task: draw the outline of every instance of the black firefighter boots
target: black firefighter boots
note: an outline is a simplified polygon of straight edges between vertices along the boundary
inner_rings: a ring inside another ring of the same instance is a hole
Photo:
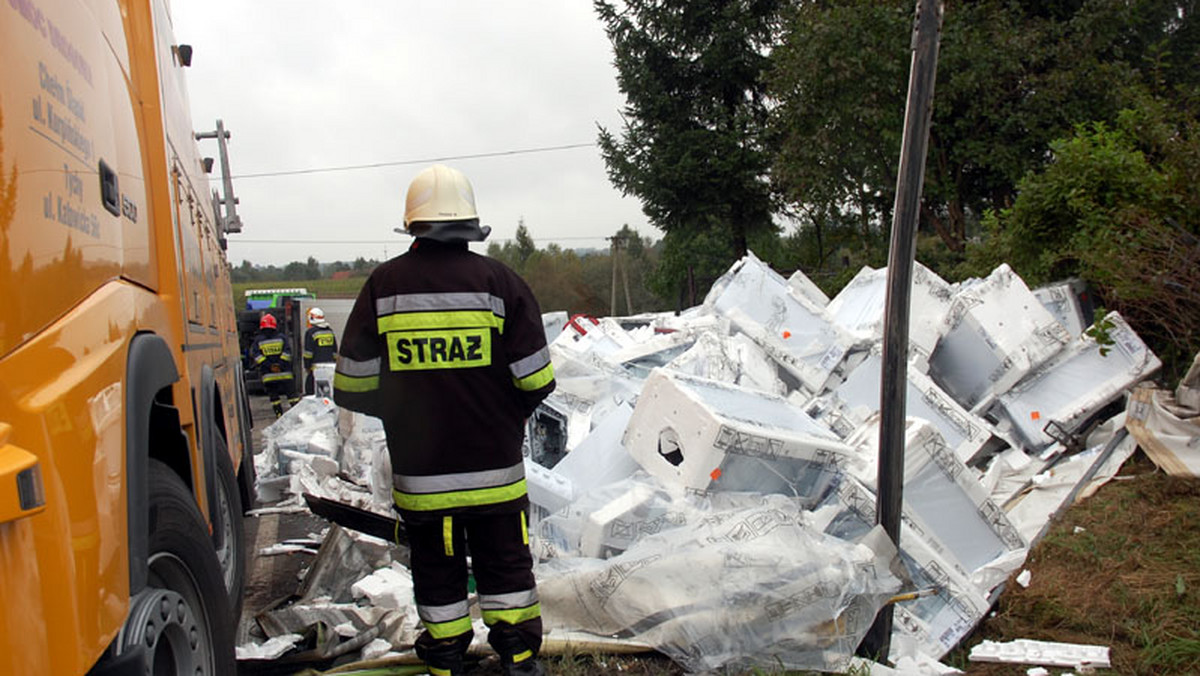
[[[448,639],[435,639],[426,631],[419,636],[414,646],[416,654],[426,665],[431,675],[436,676],[458,676],[466,673],[463,657],[471,641],[473,633],[469,633]]]
[[[489,641],[500,657],[502,672],[505,676],[544,676],[546,672],[533,651],[529,649],[519,635],[508,626],[504,625],[496,625],[489,633]]]
[[[520,662],[514,662],[509,656],[502,656],[501,661],[502,669],[505,676],[545,676],[546,672],[544,668],[537,657],[530,656]]]

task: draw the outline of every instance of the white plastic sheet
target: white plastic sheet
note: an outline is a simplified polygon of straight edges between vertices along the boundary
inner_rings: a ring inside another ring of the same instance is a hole
[[[615,487],[622,496],[633,496],[621,532],[629,537],[620,553],[608,559],[563,555],[573,550],[569,543],[583,530],[584,507],[571,516],[560,514],[543,521],[538,540],[559,542],[558,546],[539,545],[536,551],[558,555],[539,564],[536,571],[547,626],[580,629],[603,635],[618,635],[652,645],[685,667],[695,671],[747,664],[780,664],[789,668],[836,671],[844,669],[880,607],[901,585],[887,570],[894,551],[878,534],[866,540],[879,549],[826,536],[813,528],[795,500],[780,496],[724,494],[707,498],[670,491],[641,479],[639,484]]]

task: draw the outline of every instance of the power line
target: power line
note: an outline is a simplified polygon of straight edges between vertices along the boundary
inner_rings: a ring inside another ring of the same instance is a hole
[[[530,154],[576,149],[595,146],[595,142],[583,143],[493,152],[435,157],[431,158],[382,162],[367,164],[309,168],[305,169],[239,174],[232,177],[237,179],[271,177],[334,172],[431,163],[447,161]]]

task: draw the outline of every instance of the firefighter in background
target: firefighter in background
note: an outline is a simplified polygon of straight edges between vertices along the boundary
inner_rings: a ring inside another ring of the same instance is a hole
[[[336,362],[337,348],[337,341],[334,331],[330,328],[323,311],[316,306],[307,310],[307,317],[308,327],[305,334],[303,359],[306,373],[304,391],[307,396],[315,393],[315,381],[313,371],[313,364],[326,363],[332,364]]]
[[[375,268],[359,294],[344,331],[334,382],[336,404],[383,419],[392,466],[395,502],[410,542],[416,608],[425,628],[414,647],[433,675],[462,674],[463,656],[473,636],[468,604],[468,547],[482,616],[505,674],[536,675],[545,673],[536,657],[542,641],[542,624],[527,533],[528,500],[522,455],[524,421],[556,386],[538,304],[525,281],[499,261],[470,252],[467,241],[482,241],[491,229],[479,224],[472,187],[463,173],[437,164],[419,173],[407,191],[404,226],[415,239],[407,252]]]
[[[258,370],[264,389],[272,401],[273,410],[277,418],[283,414],[283,400],[290,399],[294,390],[294,381],[291,346],[285,336],[279,334],[277,330],[277,320],[271,313],[264,313],[260,320],[260,330],[250,347],[250,356],[253,367]]]

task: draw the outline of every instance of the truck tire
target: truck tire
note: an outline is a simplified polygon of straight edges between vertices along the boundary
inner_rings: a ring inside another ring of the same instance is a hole
[[[217,473],[217,508],[213,526],[217,557],[219,562],[233,617],[239,619],[244,595],[244,583],[246,564],[246,551],[244,537],[244,521],[240,490],[225,440],[220,434],[214,435]]]
[[[223,676],[237,673],[234,652],[234,629],[238,620],[231,613],[220,567],[212,548],[206,524],[189,489],[168,466],[158,460],[149,460],[149,549],[147,585],[131,599],[130,612],[116,642],[118,654],[141,654],[145,674],[176,676]]]

